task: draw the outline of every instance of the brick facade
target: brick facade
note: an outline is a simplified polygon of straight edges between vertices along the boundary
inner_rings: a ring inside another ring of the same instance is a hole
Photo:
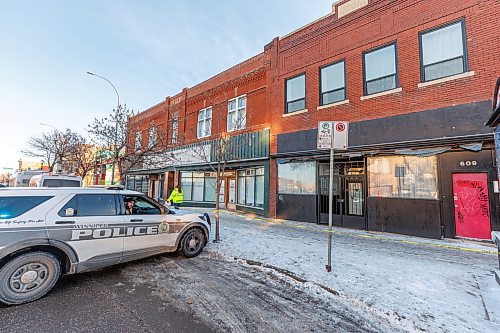
[[[333,4],[331,13],[283,37],[277,37],[264,47],[263,52],[193,87],[188,88],[130,119],[131,132],[137,129],[146,133],[151,123],[160,123],[168,134],[166,148],[198,142],[196,131],[198,110],[212,106],[212,135],[201,140],[209,140],[227,132],[227,101],[243,94],[247,95],[247,124],[244,130],[229,133],[237,134],[270,128],[269,201],[269,215],[276,218],[277,186],[277,164],[273,155],[278,153],[278,135],[316,129],[319,121],[348,121],[354,124],[380,119],[400,119],[395,122],[401,124],[401,117],[431,110],[445,110],[442,123],[426,123],[424,117],[419,118],[426,132],[432,132],[434,128],[446,130],[453,136],[454,124],[446,124],[449,107],[461,106],[460,112],[466,115],[469,109],[477,113],[477,124],[457,130],[457,136],[465,135],[468,130],[484,136],[487,130],[474,132],[487,119],[491,109],[483,107],[491,100],[492,87],[500,74],[500,58],[496,49],[498,42],[498,18],[500,14],[500,2],[496,0],[342,0]],[[465,26],[467,69],[464,73],[440,80],[422,83],[421,74],[421,54],[419,33],[463,19]],[[397,89],[380,95],[364,96],[364,80],[363,53],[390,43],[396,43]],[[339,61],[345,61],[345,80],[346,102],[320,107],[320,67]],[[306,111],[285,115],[285,83],[287,79],[303,73],[306,75]],[[172,119],[179,116],[179,139],[177,144],[171,144]],[[142,135],[145,143],[147,133]]]
[[[268,58],[268,52],[264,52],[223,72],[193,87],[184,89],[174,96],[168,97],[162,102],[130,118],[130,133],[141,131],[144,145],[147,145],[147,129],[152,126],[159,126],[166,134],[165,145],[159,148],[170,148],[212,139],[227,132],[228,101],[242,95],[247,95],[247,105],[246,110],[247,120],[245,129],[230,132],[229,134],[234,135],[263,129],[270,126],[270,115],[267,111],[267,73],[269,69]],[[212,107],[212,120],[211,135],[200,140],[197,139],[197,123],[198,111],[208,107]],[[178,142],[172,145],[172,120],[178,116]]]

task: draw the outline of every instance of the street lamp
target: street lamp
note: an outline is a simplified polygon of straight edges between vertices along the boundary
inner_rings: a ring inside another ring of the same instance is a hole
[[[118,111],[120,107],[120,100],[118,92],[116,88],[112,83],[111,81],[104,77],[92,72],[88,71],[87,72],[88,76],[89,75],[98,77],[104,80],[110,84],[113,88],[116,94],[117,98],[117,107],[115,113],[115,126],[114,135],[113,160],[112,167],[111,182],[112,186],[114,184],[115,168],[117,157],[118,152],[117,151],[117,146],[118,124]]]

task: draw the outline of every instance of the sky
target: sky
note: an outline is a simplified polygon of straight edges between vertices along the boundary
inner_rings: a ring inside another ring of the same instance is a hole
[[[68,0],[20,1],[0,0],[0,170],[9,167],[15,169],[20,158],[24,161],[33,160],[21,154],[29,137],[53,130],[50,126],[62,130],[69,128],[86,135],[87,124],[110,113],[118,102],[114,90],[106,81],[85,73],[89,70],[109,79],[116,87],[120,96],[120,102],[137,111],[142,111],[179,92],[183,88],[195,85],[238,63],[263,51],[263,47],[275,37],[284,35],[329,13],[334,0],[154,0],[134,1],[126,0],[76,1]]]

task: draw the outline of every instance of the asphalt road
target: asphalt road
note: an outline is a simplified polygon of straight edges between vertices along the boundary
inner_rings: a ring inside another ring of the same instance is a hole
[[[32,303],[11,307],[0,305],[0,333],[18,332],[133,332],[213,332],[210,328],[186,312],[179,310],[157,297],[153,296],[147,286],[135,286],[127,282],[123,274],[131,264],[122,265],[95,272],[74,275],[63,277],[51,292],[43,298]]]

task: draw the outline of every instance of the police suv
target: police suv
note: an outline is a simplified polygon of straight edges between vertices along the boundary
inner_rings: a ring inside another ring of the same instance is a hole
[[[210,219],[208,214],[187,213],[180,215],[159,204],[141,193],[115,188],[1,188],[0,193],[0,301],[7,304],[21,304],[35,300],[45,295],[55,284],[61,274],[73,274],[146,257],[160,253],[177,251],[185,257],[193,257],[198,255],[207,243],[209,237]]]

